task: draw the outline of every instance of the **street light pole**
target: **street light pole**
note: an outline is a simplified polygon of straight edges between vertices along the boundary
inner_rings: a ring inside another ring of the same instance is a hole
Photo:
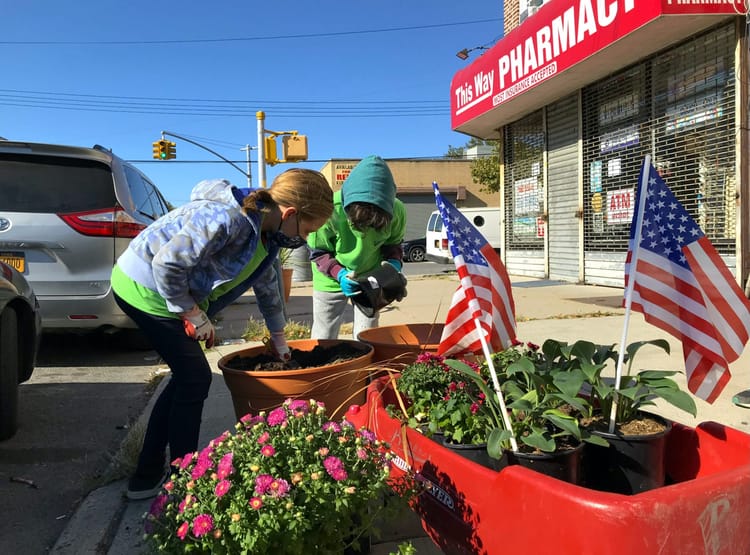
[[[250,151],[257,149],[246,144],[247,145],[239,150],[246,151],[247,155],[246,157],[247,173],[247,179],[248,187],[252,187],[252,181],[251,162]]]

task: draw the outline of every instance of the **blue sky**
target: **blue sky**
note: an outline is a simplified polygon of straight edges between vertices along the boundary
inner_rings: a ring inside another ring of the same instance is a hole
[[[282,164],[267,168],[268,184],[281,171],[296,166],[318,169],[330,158],[358,158],[375,153],[387,158],[442,156],[450,145],[463,146],[469,137],[450,130],[449,89],[452,76],[478,55],[462,61],[454,54],[464,48],[493,45],[502,35],[502,1],[482,0],[466,3],[445,0],[317,1],[258,2],[250,1],[183,2],[26,0],[6,3],[0,23],[0,134],[7,139],[91,146],[99,143],[138,165],[175,205],[187,201],[190,189],[203,178],[225,177],[242,186],[248,182],[239,171],[199,148],[177,139],[177,161],[151,162],[152,144],[164,130],[195,140],[245,168],[245,145],[257,146],[257,110],[266,112],[265,128],[274,131],[296,130],[308,137],[309,161],[301,164]],[[257,166],[252,164],[253,184],[257,186]]]

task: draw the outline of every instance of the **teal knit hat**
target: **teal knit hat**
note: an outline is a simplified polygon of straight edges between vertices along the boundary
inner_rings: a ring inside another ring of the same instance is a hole
[[[342,200],[344,208],[355,202],[363,202],[373,204],[385,210],[389,215],[393,215],[393,208],[397,187],[391,172],[384,160],[378,156],[372,155],[365,158],[354,167],[342,186]]]

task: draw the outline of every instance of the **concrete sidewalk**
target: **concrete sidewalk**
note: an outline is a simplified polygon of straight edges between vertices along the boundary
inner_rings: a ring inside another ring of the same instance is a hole
[[[623,333],[624,310],[620,307],[623,289],[556,282],[515,276],[512,280],[516,308],[518,339],[540,344],[549,337],[570,342],[585,338],[598,343],[619,344]],[[151,501],[129,502],[122,497],[127,483],[123,480],[93,491],[82,503],[52,550],[56,555],[106,553],[114,555],[129,555],[147,552],[148,548],[143,539],[143,518]],[[217,326],[218,337],[226,342],[207,353],[215,374],[204,410],[200,446],[234,426],[235,419],[230,395],[216,363],[222,356],[257,344],[235,342],[245,330],[248,318],[261,319],[253,298],[249,294],[224,311]],[[444,323],[453,293],[458,285],[455,273],[409,278],[408,296],[404,301],[383,311],[380,321],[381,326],[403,323]],[[742,357],[731,366],[733,377],[721,397],[712,405],[697,399],[698,417],[694,418],[660,402],[653,411],[692,427],[710,419],[750,434],[750,411],[733,405],[730,398],[738,391],[750,388],[750,354],[746,348]],[[631,314],[627,342],[662,337],[670,342],[671,356],[656,349],[644,349],[638,356],[638,368],[683,370],[682,350],[678,341],[643,321],[641,314]],[[417,519],[411,513],[383,533],[384,537],[371,548],[372,555],[386,555],[396,551],[399,543],[410,539],[420,555],[441,553],[425,535]],[[288,308],[288,319],[301,323],[312,324],[312,284],[304,282],[294,285]],[[685,388],[684,375],[676,379]],[[351,308],[345,317],[351,323]],[[150,404],[142,417],[148,417]]]

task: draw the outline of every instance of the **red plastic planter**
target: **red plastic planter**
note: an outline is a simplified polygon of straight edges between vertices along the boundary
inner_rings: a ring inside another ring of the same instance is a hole
[[[424,528],[436,545],[449,554],[505,553],[627,555],[635,554],[684,555],[746,555],[750,553],[750,435],[714,422],[704,422],[694,429],[676,423],[668,437],[666,471],[670,485],[629,496],[592,490],[566,483],[519,466],[511,466],[497,472],[468,461],[388,416],[384,406],[396,403],[387,376],[370,383],[366,405],[346,416],[356,424],[369,427],[380,439],[390,443],[398,466],[418,471],[431,488],[420,495],[413,508],[421,516]]]

